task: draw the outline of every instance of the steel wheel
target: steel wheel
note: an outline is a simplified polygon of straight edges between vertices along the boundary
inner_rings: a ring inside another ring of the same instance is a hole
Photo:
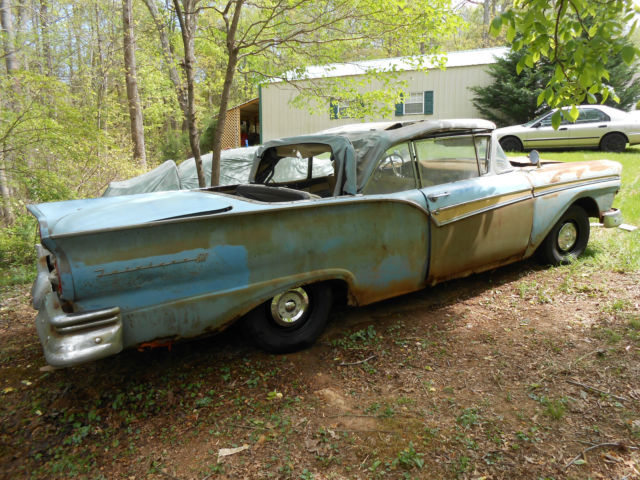
[[[554,226],[538,249],[538,256],[544,263],[555,264],[569,263],[582,254],[587,246],[590,230],[588,215],[583,208],[577,205],[573,205],[568,209]]]
[[[250,312],[243,321],[244,332],[249,339],[259,347],[267,351],[277,353],[283,353],[295,351],[309,347],[323,332],[327,324],[332,302],[332,291],[328,284],[319,283],[289,289],[275,296]]]
[[[274,296],[270,307],[271,315],[276,324],[288,328],[296,326],[305,320],[310,310],[309,297],[303,288],[296,288]]]

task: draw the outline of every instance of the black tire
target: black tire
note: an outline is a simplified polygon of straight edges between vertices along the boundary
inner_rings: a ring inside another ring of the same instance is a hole
[[[589,218],[585,210],[581,206],[573,205],[568,209],[554,226],[538,249],[538,256],[543,263],[556,265],[569,263],[581,255],[584,251],[588,242],[590,230]]]
[[[516,137],[512,136],[508,136],[498,140],[501,146],[504,151],[515,152],[522,152],[523,148],[522,142]]]
[[[332,304],[332,290],[328,284],[318,283],[288,290],[264,303],[246,315],[242,325],[244,332],[248,339],[261,349],[274,353],[287,353],[307,348],[312,345],[323,332],[327,324]],[[293,302],[305,303],[302,299],[305,294],[308,299],[307,308],[297,320],[283,319],[278,313],[278,305],[288,297]],[[273,308],[275,303],[275,315]]]
[[[627,142],[626,138],[623,134],[619,133],[608,133],[601,139],[600,146],[601,151],[620,152],[625,151]]]

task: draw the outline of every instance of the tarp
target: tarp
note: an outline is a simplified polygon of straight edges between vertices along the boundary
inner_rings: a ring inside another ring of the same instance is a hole
[[[178,174],[178,168],[173,160],[167,160],[164,163],[152,170],[136,177],[127,180],[110,182],[102,196],[107,197],[159,191],[180,190],[180,180]]]
[[[107,197],[161,191],[193,189],[199,188],[194,157],[183,161],[178,167],[173,160],[168,160],[154,169],[141,175],[127,180],[111,182],[102,196]],[[257,147],[247,147],[221,151],[220,186],[239,184],[248,182]],[[210,153],[201,157],[207,186],[210,182],[212,154]]]
[[[246,147],[244,148],[229,149],[221,151],[220,180],[219,186],[247,183],[253,162],[255,153],[258,147]],[[181,185],[180,189],[194,189],[199,188],[195,162],[193,157],[181,163],[178,167],[179,176]],[[207,187],[210,183],[212,158],[211,152],[201,157]]]

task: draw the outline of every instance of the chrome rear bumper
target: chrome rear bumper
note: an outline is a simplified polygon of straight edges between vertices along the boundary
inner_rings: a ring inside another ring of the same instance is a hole
[[[36,321],[37,330],[42,344],[47,362],[51,365],[57,367],[65,367],[99,359],[118,353],[123,349],[122,334],[122,321],[119,307],[69,314],[62,311],[59,300],[56,293],[50,292],[44,297],[44,303],[37,316]]]
[[[68,313],[63,311],[60,299],[51,284],[53,273],[49,271],[47,261],[50,251],[38,244],[36,248],[38,259],[38,273],[32,289],[33,305],[39,312],[36,318],[37,331],[48,363],[56,367],[66,367],[114,355],[123,349],[122,334],[122,321],[119,307],[114,307],[83,312]]]

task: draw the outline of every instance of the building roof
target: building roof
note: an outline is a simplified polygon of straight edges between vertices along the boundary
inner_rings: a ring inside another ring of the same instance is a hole
[[[411,71],[426,68],[440,68],[439,55],[425,55],[423,56],[397,57],[327,65],[311,66],[302,72],[286,72],[281,81],[291,81],[333,77],[361,75],[374,71],[378,72],[387,71]],[[496,59],[505,56],[509,51],[509,47],[496,47],[491,48],[449,52],[444,54],[446,58],[443,64],[446,68],[460,67],[476,65],[483,65],[495,63]]]

